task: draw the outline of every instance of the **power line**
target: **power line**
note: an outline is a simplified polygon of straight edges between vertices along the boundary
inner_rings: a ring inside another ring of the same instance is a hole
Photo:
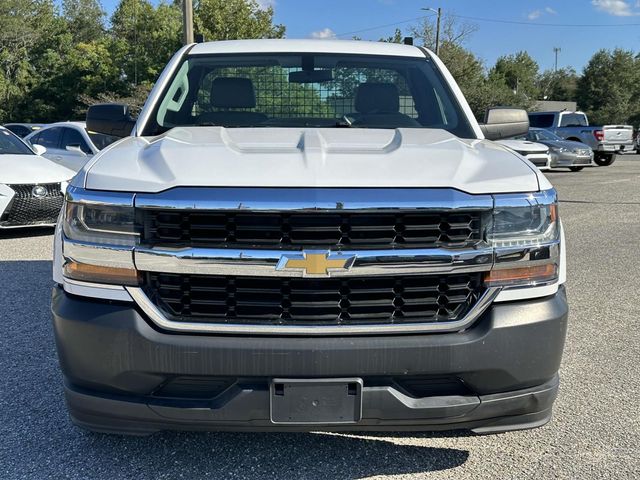
[[[606,24],[570,24],[529,22],[523,21],[508,20],[466,16],[448,13],[449,16],[464,19],[472,20],[482,22],[498,23],[533,26],[544,27],[563,27],[594,28],[605,27],[603,28],[612,27],[635,27],[640,26],[640,23],[628,23]]]
[[[379,25],[359,30],[337,34],[336,33],[336,37],[341,37],[356,34],[388,27],[396,26],[407,23],[420,20],[431,17],[435,16],[435,14],[430,14],[432,15],[427,15],[416,17],[409,19],[387,24]]]
[[[558,23],[532,22],[500,19],[496,19],[459,15],[451,13],[447,13],[448,16],[463,19],[484,22],[506,24],[522,25],[538,27],[582,28],[639,27],[640,23],[595,24],[564,24]],[[435,16],[434,14],[398,21],[393,23],[384,24],[349,32],[337,34],[336,37],[342,37],[399,25]]]

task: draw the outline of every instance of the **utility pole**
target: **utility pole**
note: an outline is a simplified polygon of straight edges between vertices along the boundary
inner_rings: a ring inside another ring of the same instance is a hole
[[[553,50],[555,54],[555,64],[554,71],[557,72],[558,68],[558,55],[561,51],[561,48],[559,47],[554,47]]]
[[[441,20],[442,10],[440,7],[436,9],[432,8],[422,8],[421,10],[433,12],[437,14],[436,28],[435,51],[436,55],[439,55],[440,37],[440,32]]]
[[[193,23],[193,0],[182,0],[183,8],[183,44],[190,44],[194,42]]]

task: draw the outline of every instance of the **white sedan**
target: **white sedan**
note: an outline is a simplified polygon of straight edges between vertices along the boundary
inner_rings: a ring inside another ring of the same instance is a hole
[[[48,125],[24,138],[31,145],[39,145],[46,148],[45,157],[76,172],[80,170],[88,161],[91,157],[110,144],[120,138],[88,131],[84,122],[61,122]]]
[[[523,156],[541,170],[548,170],[551,166],[551,159],[549,147],[543,144],[526,140],[512,139],[498,140],[497,142],[518,153]]]
[[[55,163],[39,155],[45,151],[40,146],[32,149],[18,137],[4,127],[0,127],[0,229],[34,226],[54,226],[63,203],[64,195],[68,181],[74,176],[74,171]]]

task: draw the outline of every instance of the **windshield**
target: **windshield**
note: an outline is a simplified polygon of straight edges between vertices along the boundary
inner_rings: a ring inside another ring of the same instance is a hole
[[[429,128],[444,129],[464,139],[475,137],[466,117],[439,72],[427,58],[386,57],[362,55],[307,54],[260,54],[231,56],[225,55],[192,56],[184,60],[158,102],[142,135],[158,134],[177,126],[273,127]]]
[[[120,139],[120,137],[112,136],[104,134],[93,132],[87,130],[87,133],[95,147],[99,150],[101,150],[105,148],[109,145]]]
[[[30,148],[11,132],[5,129],[0,129],[0,154],[29,155],[33,155],[34,153]]]
[[[530,140],[537,141],[553,141],[564,140],[553,133],[546,130],[533,130],[529,132]]]

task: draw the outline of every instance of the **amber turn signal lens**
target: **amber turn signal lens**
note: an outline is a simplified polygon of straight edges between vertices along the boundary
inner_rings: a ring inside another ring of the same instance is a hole
[[[557,277],[557,266],[554,264],[541,265],[526,267],[493,270],[487,273],[485,280],[485,284],[493,286],[499,285],[530,284],[540,282],[545,282],[553,280]]]
[[[68,261],[64,266],[64,276],[71,279],[88,282],[113,284],[122,285],[139,285],[139,278],[137,270],[132,269],[108,267],[79,263]]]

